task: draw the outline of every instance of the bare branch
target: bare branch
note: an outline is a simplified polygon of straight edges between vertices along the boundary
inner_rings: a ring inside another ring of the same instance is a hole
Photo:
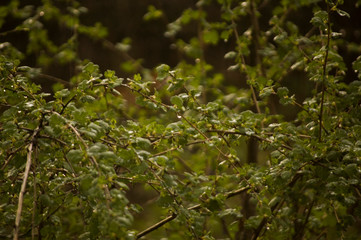
[[[177,217],[177,216],[174,212],[173,214],[164,219],[150,227],[143,231],[137,234],[136,239],[138,239],[155,230],[159,228],[165,224],[171,221]]]
[[[159,228],[165,224],[171,221],[177,217],[177,215],[176,213],[172,213],[172,215],[170,215],[164,219],[155,224],[141,232],[137,234],[136,239],[138,239]],[[242,193],[250,189],[250,187],[244,187],[227,193],[225,195],[226,199],[227,199]],[[197,204],[186,209],[191,210],[196,210],[201,208],[202,206],[201,204]]]
[[[19,194],[18,205],[15,222],[14,230],[14,234],[13,238],[14,240],[18,240],[19,236],[20,223],[23,205],[24,196],[26,189],[27,181],[29,174],[32,161],[32,154],[36,136],[38,133],[41,127],[37,127],[34,131],[31,138],[30,144],[29,144],[27,149],[28,151],[27,155],[27,159],[23,180],[20,192]]]

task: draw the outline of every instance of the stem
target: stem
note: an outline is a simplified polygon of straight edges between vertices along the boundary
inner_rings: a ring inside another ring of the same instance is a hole
[[[256,96],[255,90],[254,89],[252,85],[250,85],[250,87],[252,94],[252,98],[254,102],[257,112],[258,113],[260,114],[261,113]],[[235,34],[236,40],[238,45],[240,43],[240,39],[239,37],[238,30],[236,28],[236,24],[232,18],[233,31]],[[242,68],[245,67],[246,64],[243,55],[240,55],[241,61],[240,65],[241,63],[240,69],[242,73]],[[248,74],[247,77],[248,78],[249,78]]]
[[[173,214],[164,219],[150,227],[141,232],[137,234],[136,239],[138,239],[157,229],[176,218],[177,216],[174,212]]]
[[[31,141],[27,149],[28,151],[27,156],[27,160],[23,179],[20,192],[19,194],[18,205],[15,222],[14,230],[14,234],[13,238],[14,240],[18,240],[19,236],[20,223],[23,205],[24,196],[26,189],[27,181],[29,174],[32,161],[32,157],[33,149],[35,141],[35,138],[38,133],[41,127],[37,127],[34,131],[32,135]]]
[[[253,28],[252,34],[254,46],[254,51],[255,65],[260,65],[261,69],[261,72],[264,76],[264,70],[263,70],[261,61],[260,56],[258,52],[260,48],[259,37],[260,33],[260,29],[256,11],[256,5],[254,0],[251,0],[250,3],[251,20],[252,24],[252,30]]]
[[[88,146],[85,141],[81,136],[77,129],[69,123],[67,124],[75,134],[79,140],[80,140],[83,145],[85,152],[88,148]],[[110,209],[111,197],[111,196],[108,185],[106,184],[104,184],[104,188],[103,188],[106,200],[106,205],[108,209]],[[95,167],[98,172],[99,177],[100,176],[102,175],[100,170],[99,165],[95,157],[93,156],[89,156],[89,158],[91,161],[91,162]],[[57,114],[56,111],[55,113]]]
[[[170,215],[164,219],[155,224],[141,232],[137,234],[136,239],[138,239],[159,228],[165,224],[171,221],[177,217],[177,215],[176,213],[172,213],[172,215]],[[242,193],[250,189],[250,187],[244,187],[227,193],[225,195],[226,199],[227,199]],[[193,206],[186,209],[189,210],[196,210],[201,208],[202,207],[201,204],[197,204]]]
[[[69,99],[65,105],[63,105],[63,107],[59,114],[62,115],[64,111],[69,104],[69,103],[75,99],[76,95],[73,96],[73,97]]]
[[[284,197],[283,199],[271,208],[271,213],[273,214],[269,217],[264,217],[261,222],[255,230],[253,235],[251,239],[254,240],[256,240],[257,239],[268,222],[272,220],[272,218],[276,212],[280,209],[286,200]],[[302,174],[296,173],[293,177],[291,181],[287,184],[287,187],[293,187],[296,182],[302,177]],[[307,165],[307,163],[306,163],[299,167],[298,171],[302,169],[303,167]]]
[[[10,162],[12,160],[16,153],[23,149],[23,147],[27,144],[25,143],[21,145],[21,146],[9,153],[9,157],[8,157],[3,165],[0,169],[0,170],[4,170],[6,167]]]
[[[240,131],[222,130],[212,129],[210,130],[206,130],[209,132],[215,132],[224,135],[240,135],[248,137],[252,137],[258,140],[259,141],[264,142],[273,143],[273,141],[255,134],[247,135],[246,133],[238,132]],[[290,150],[292,150],[292,147],[289,146],[284,144],[279,145],[283,148]]]
[[[327,26],[327,39],[325,56],[323,65],[322,82],[322,90],[320,110],[319,117],[319,142],[323,141],[322,140],[322,129],[323,123],[322,125],[323,117],[324,97],[326,89],[325,83],[326,81],[327,61],[328,59],[329,47],[331,35],[330,15],[330,8],[328,2],[327,4],[328,21]]]
[[[55,81],[53,82],[58,82],[70,87],[72,86],[71,82],[66,81],[60,78],[50,75],[42,73],[40,73],[39,76],[40,77],[44,78],[48,80]]]
[[[211,139],[210,139],[196,126],[185,117],[183,116],[185,115],[180,115],[183,120],[184,120],[199,133],[204,137],[207,142],[211,142]],[[239,170],[238,170],[236,165],[231,161],[230,157],[221,150],[218,146],[214,145],[214,146],[219,153],[226,159],[229,161],[229,162],[238,173],[239,173]]]
[[[33,199],[33,203],[32,220],[32,240],[36,239],[35,238],[36,231],[35,220],[36,215],[37,199],[37,192],[36,183],[37,185],[36,178],[36,167],[37,151],[35,151],[35,157],[33,165]]]
[[[308,209],[307,214],[305,218],[304,222],[301,227],[299,231],[295,233],[294,237],[292,238],[295,240],[299,239],[303,239],[304,231],[309,220],[310,215],[315,202],[315,200],[313,200],[310,205]]]

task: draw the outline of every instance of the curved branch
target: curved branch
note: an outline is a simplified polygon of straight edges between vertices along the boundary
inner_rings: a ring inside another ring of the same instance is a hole
[[[136,235],[136,239],[138,239],[148,234],[149,233],[154,231],[162,226],[167,223],[171,221],[177,217],[177,215],[176,213],[172,213],[172,214],[157,223],[146,229]],[[227,199],[240,194],[252,188],[250,187],[244,187],[227,193],[225,194],[225,198]],[[186,209],[191,210],[196,210],[201,208],[202,207],[201,204],[197,204]]]

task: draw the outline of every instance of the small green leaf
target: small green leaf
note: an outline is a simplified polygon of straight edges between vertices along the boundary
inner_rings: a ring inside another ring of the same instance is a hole
[[[136,144],[142,149],[143,149],[147,148],[151,146],[151,142],[147,139],[139,137],[136,140]]]
[[[231,51],[227,53],[224,55],[225,60],[226,59],[232,59],[236,57],[237,57],[237,53],[235,51]]]
[[[176,108],[182,108],[183,104],[183,101],[181,97],[177,96],[172,96],[170,100],[173,105],[174,103],[174,105],[178,107]]]
[[[81,160],[83,156],[83,152],[81,150],[77,149],[75,150],[71,150],[67,153],[66,157],[72,162],[76,163],[80,161],[81,161]]]
[[[215,30],[206,30],[204,33],[204,39],[205,43],[216,45],[218,43],[219,39],[219,35],[217,31]]]
[[[157,80],[162,80],[169,76],[170,67],[169,66],[165,64],[162,64],[156,68],[157,76]]]
[[[56,98],[65,98],[69,96],[70,92],[68,89],[63,89],[61,90],[56,92],[54,96]]]
[[[336,10],[339,15],[343,17],[345,16],[349,18],[350,18],[350,17],[349,13],[346,12],[342,10],[338,9]]]
[[[82,101],[84,103],[90,103],[95,101],[96,100],[93,96],[89,95],[85,95],[86,96],[82,96],[80,99],[80,101]]]
[[[277,95],[281,98],[287,96],[289,91],[287,87],[279,87],[277,90]]]
[[[83,68],[83,72],[90,74],[88,75],[93,75],[93,74],[98,72],[99,70],[99,66],[91,62],[87,63]]]
[[[111,78],[115,76],[115,71],[110,70],[106,70],[104,74],[104,77],[107,78]]]

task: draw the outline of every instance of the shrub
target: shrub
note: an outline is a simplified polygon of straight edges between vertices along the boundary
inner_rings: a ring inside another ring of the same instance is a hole
[[[360,216],[361,106],[361,81],[346,79],[346,73],[355,71],[360,79],[361,58],[354,59],[352,65],[344,63],[341,48],[343,44],[352,47],[355,43],[346,41],[333,21],[336,16],[351,17],[342,8],[343,1],[281,1],[278,5],[264,1],[272,11],[264,12],[261,1],[199,1],[169,24],[165,35],[175,41],[174,45],[184,57],[173,67],[163,63],[150,70],[143,67],[138,60],[130,60],[131,69],[140,71],[132,77],[124,79],[111,70],[102,71],[97,64],[79,58],[75,48],[79,33],[106,43],[107,31],[100,23],[88,27],[79,23],[79,14],[86,11],[77,1],[64,1],[64,6],[45,1],[37,7],[25,6],[14,0],[0,10],[0,28],[10,17],[23,20],[15,29],[0,34],[4,36],[23,30],[29,39],[26,51],[20,51],[10,42],[1,42],[0,119],[0,182],[0,234],[2,238],[91,239],[136,239],[148,236],[154,239],[307,239],[357,239],[359,235]],[[69,81],[57,80],[52,93],[46,93],[35,81],[49,64],[70,63],[76,64],[77,70]],[[229,70],[248,86],[230,83],[224,70],[219,71],[207,61],[206,54],[217,46],[224,46],[224,56]],[[67,42],[59,46],[48,37],[47,23],[57,21],[74,30]],[[312,11],[309,27],[293,21],[291,13]],[[144,19],[149,22],[167,14],[151,5]],[[24,59],[37,53],[37,67],[23,65]],[[123,53],[129,49],[129,40],[111,46]],[[196,32],[187,40],[180,33],[197,25]],[[123,91],[129,91],[137,98],[135,103],[127,103]],[[310,85],[308,96],[300,101],[298,90]],[[286,79],[296,77],[296,89],[289,89]],[[260,26],[259,19],[262,14],[270,20],[266,26]],[[217,17],[209,17],[216,6]]]

